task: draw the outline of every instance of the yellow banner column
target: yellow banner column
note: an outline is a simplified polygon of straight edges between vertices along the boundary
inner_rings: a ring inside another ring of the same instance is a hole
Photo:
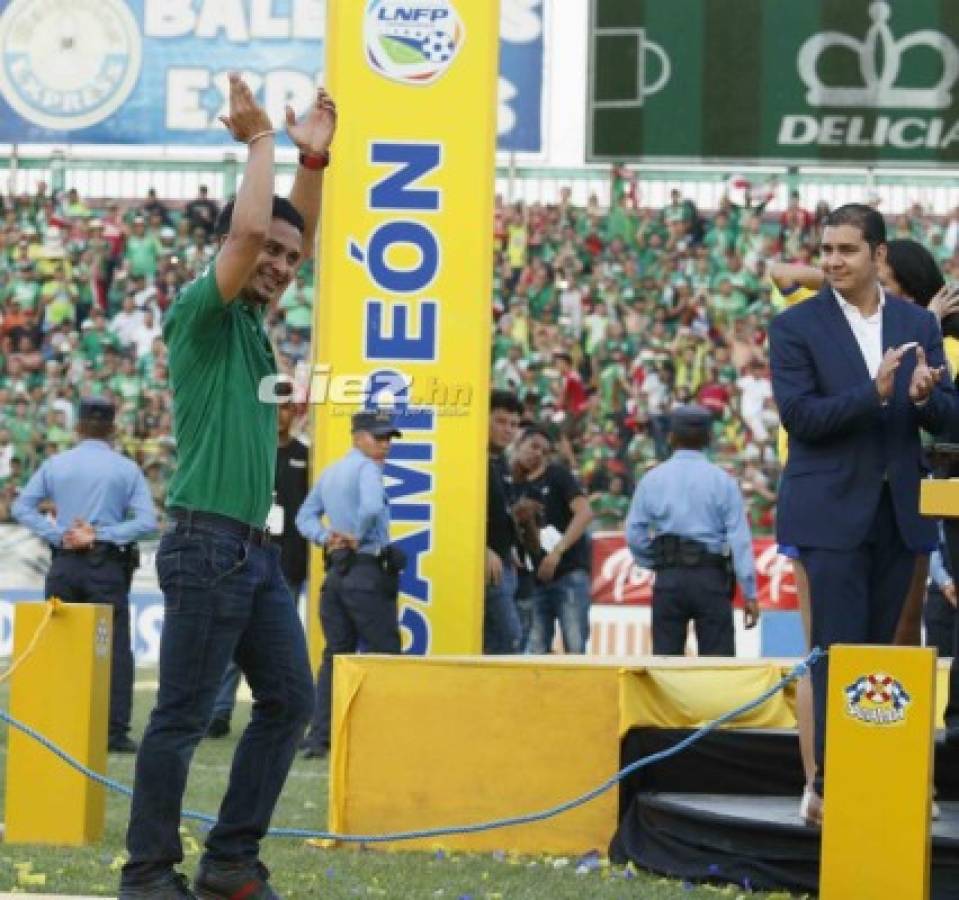
[[[14,672],[11,680],[10,715],[37,731],[80,762],[98,772],[106,772],[112,623],[112,607],[98,604],[63,604],[45,627],[29,657]],[[104,788],[76,771],[30,737],[11,727],[9,733],[6,779],[5,842],[80,846],[98,841],[102,837],[105,812]],[[23,602],[15,606],[14,660],[21,658],[44,619],[46,604]]]
[[[837,645],[830,648],[824,815],[820,890],[823,900],[869,900],[886,896],[900,900],[923,900],[929,896],[930,830],[934,721],[935,651],[921,648]]]
[[[339,120],[324,197],[314,363],[309,395],[317,413],[313,469],[316,473],[350,447],[349,416],[361,406],[394,408],[404,438],[395,442],[386,470],[393,536],[410,560],[401,580],[401,629],[406,653],[479,653],[482,627],[491,315],[492,222],[499,10],[497,0],[329,0],[325,80],[338,104]]]

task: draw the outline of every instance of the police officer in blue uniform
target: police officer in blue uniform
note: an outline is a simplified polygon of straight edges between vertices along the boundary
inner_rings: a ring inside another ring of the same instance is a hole
[[[725,471],[707,460],[704,451],[708,443],[713,415],[702,407],[692,405],[675,408],[670,418],[670,441],[674,449],[670,459],[651,470],[638,484],[627,519],[626,541],[638,564],[656,571],[652,611],[653,654],[661,655],[683,655],[689,620],[694,621],[699,655],[735,656],[732,598],[737,579],[745,599],[745,627],[754,627],[758,620],[755,571],[751,535],[739,486]]]
[[[314,714],[304,747],[305,758],[322,758],[329,752],[330,740],[333,656],[357,651],[361,643],[368,652],[398,654],[401,648],[398,624],[398,578],[406,562],[401,550],[390,543],[388,502],[382,472],[393,438],[401,436],[388,412],[359,412],[352,417],[353,448],[345,457],[325,469],[296,516],[296,525],[303,537],[324,548],[325,578],[321,591],[320,615],[325,641],[322,663],[318,676]]]
[[[133,753],[138,746],[129,736],[134,668],[131,647],[129,591],[133,573],[139,562],[136,541],[157,529],[153,503],[145,477],[133,461],[110,448],[115,412],[112,403],[96,397],[80,401],[78,445],[47,460],[30,479],[12,508],[15,519],[51,546],[53,560],[45,582],[45,594],[73,603],[109,603],[114,610],[108,748],[111,752]],[[55,507],[55,521],[39,510],[45,500]]]

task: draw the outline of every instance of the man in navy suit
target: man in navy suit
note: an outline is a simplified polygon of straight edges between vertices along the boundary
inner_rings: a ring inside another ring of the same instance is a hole
[[[779,488],[777,538],[781,544],[796,545],[809,578],[812,610],[811,643],[825,649],[834,643],[891,643],[918,555],[936,547],[936,522],[919,516],[919,483],[927,470],[921,454],[920,429],[937,432],[959,418],[959,401],[946,371],[940,328],[931,312],[884,292],[878,282],[878,268],[886,254],[885,222],[875,209],[851,203],[832,212],[825,222],[820,256],[828,284],[815,296],[775,317],[770,330],[772,383],[781,418],[789,437],[789,455]],[[806,821],[821,822],[827,668],[823,661],[813,669],[817,778]]]

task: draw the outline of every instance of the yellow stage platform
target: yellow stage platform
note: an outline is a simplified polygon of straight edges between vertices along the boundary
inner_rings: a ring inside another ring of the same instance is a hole
[[[925,516],[940,517],[955,517],[959,507],[959,478],[945,479],[925,480],[920,483],[920,512]]]
[[[633,726],[696,727],[751,699],[779,680],[796,662],[789,660],[709,660],[658,657],[621,659],[570,657],[386,657],[363,655],[335,659],[334,744],[331,766],[330,830],[341,833],[368,834],[479,822],[548,808],[596,786],[619,770],[620,736]],[[442,848],[475,851],[508,850],[527,853],[566,853],[605,848],[617,825],[617,792],[613,789],[591,803],[549,821],[471,835],[397,843],[394,849]],[[791,692],[775,696],[735,727],[795,728]],[[939,669],[938,721],[945,701],[945,669]]]

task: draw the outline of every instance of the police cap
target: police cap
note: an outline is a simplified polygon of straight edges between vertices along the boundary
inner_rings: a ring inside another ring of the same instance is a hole
[[[367,432],[379,437],[389,436],[398,438],[402,436],[401,432],[397,429],[389,412],[385,410],[377,411],[364,411],[353,414],[351,428],[352,433]]]
[[[97,397],[88,397],[80,399],[79,410],[79,419],[86,421],[112,425],[115,415],[115,407],[110,401]]]
[[[713,421],[713,414],[707,409],[701,406],[691,404],[676,407],[672,412],[670,418],[670,428],[672,433],[680,438],[708,438]]]

